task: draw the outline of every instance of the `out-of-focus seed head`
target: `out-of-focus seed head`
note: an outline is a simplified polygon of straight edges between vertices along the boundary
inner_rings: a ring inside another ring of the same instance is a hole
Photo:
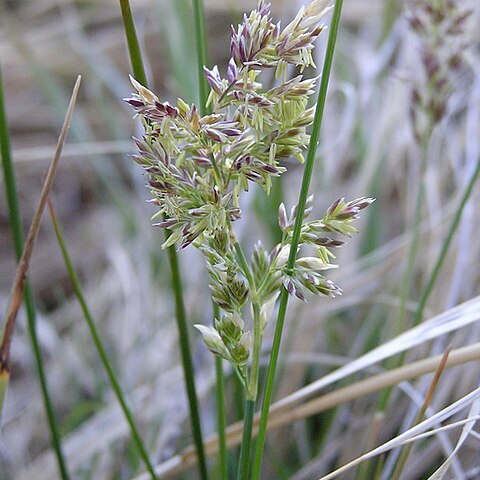
[[[415,137],[420,143],[425,137],[430,135],[434,127],[444,119],[447,113],[449,100],[453,93],[463,82],[464,73],[467,69],[467,63],[463,59],[468,45],[466,24],[472,12],[459,1],[455,0],[409,0],[408,5],[407,17],[411,29],[415,32],[419,46],[418,50],[420,54],[419,62],[421,67],[412,73],[413,83],[411,94],[410,116]]]

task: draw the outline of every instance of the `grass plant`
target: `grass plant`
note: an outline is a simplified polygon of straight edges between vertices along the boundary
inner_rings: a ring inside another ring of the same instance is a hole
[[[268,377],[262,417],[266,423],[288,294],[305,300],[307,292],[335,296],[340,290],[319,272],[332,268],[328,259],[333,256],[329,248],[338,247],[343,243],[320,235],[332,233],[348,236],[357,231],[350,223],[374,200],[363,197],[350,202],[340,199],[330,206],[321,221],[303,223],[311,208],[312,198],[307,199],[315,152],[326,95],[341,7],[341,1],[334,6],[331,32],[316,111],[306,110],[307,97],[313,92],[314,82],[298,76],[289,82],[284,78],[288,64],[303,68],[314,65],[311,55],[312,43],[322,30],[321,20],[327,10],[327,2],[315,0],[281,31],[271,20],[269,6],[262,1],[232,34],[231,53],[226,80],[222,79],[216,66],[211,70],[204,67],[210,90],[207,103],[213,106],[214,115],[204,115],[203,93],[199,110],[179,99],[177,108],[162,102],[143,85],[132,79],[137,93],[126,100],[143,120],[145,136],[135,140],[140,153],[134,158],[146,171],[153,198],[164,220],[156,226],[171,229],[171,235],[162,246],[171,248],[177,243],[182,249],[194,243],[207,260],[214,302],[225,312],[223,317],[214,318],[214,327],[197,326],[210,350],[231,363],[245,388],[244,428],[237,476],[239,480],[250,478],[250,456],[253,419],[258,392],[259,366],[263,334],[268,318],[268,310],[281,290],[279,312]],[[241,217],[239,199],[241,190],[248,190],[249,181],[261,185],[268,195],[271,188],[271,176],[279,176],[285,169],[278,163],[282,158],[293,155],[303,160],[302,151],[309,137],[310,143],[299,201],[289,217],[282,202],[279,208],[279,225],[284,234],[281,241],[269,255],[259,243],[250,265],[231,225]],[[274,68],[284,84],[262,93],[262,85],[255,82],[263,68]],[[252,477],[259,477],[265,428],[261,423],[258,454]],[[205,58],[201,23],[197,4],[198,60]],[[245,330],[243,307],[248,300],[251,305],[253,332]],[[317,257],[296,257],[301,244],[317,247]],[[314,122],[310,137],[305,136],[305,126]]]
[[[0,351],[11,367],[2,428],[0,478],[47,480],[62,477],[134,480],[186,478],[255,480],[274,478],[293,480],[351,478],[356,480],[477,478],[480,462],[469,447],[477,440],[479,343],[475,343],[480,315],[479,237],[475,234],[480,168],[478,81],[479,37],[472,27],[480,6],[466,0],[427,0],[352,2],[318,0],[279,4],[188,0],[131,3],[120,0],[120,9],[98,2],[26,0],[3,3],[0,47],[6,90],[2,86],[0,139],[6,204],[0,203],[0,303],[6,312],[15,263],[22,253],[21,203],[23,218],[33,217],[39,185],[67,104],[70,80],[80,72],[84,83],[71,132],[74,143],[66,146],[55,184],[56,234],[40,225],[34,254],[30,260],[25,294],[26,328],[21,309],[13,335]],[[165,230],[164,244],[158,241],[158,228]],[[132,412],[141,412],[141,431]],[[125,60],[125,38],[131,65]],[[3,331],[13,332],[8,320]]]

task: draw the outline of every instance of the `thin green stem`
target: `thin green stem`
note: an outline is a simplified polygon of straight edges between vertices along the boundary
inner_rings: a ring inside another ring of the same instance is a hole
[[[254,340],[252,360],[250,375],[246,382],[246,399],[242,440],[240,451],[240,455],[238,475],[239,480],[248,478],[248,469],[250,462],[250,457],[252,438],[252,426],[255,404],[258,392],[258,385],[259,367],[262,339],[260,320],[260,306],[255,282],[244,253],[230,226],[232,240],[237,256],[238,260],[243,272],[246,277],[250,287],[253,315],[254,334],[253,336]]]
[[[185,308],[183,298],[183,291],[177,255],[174,247],[169,247],[168,251],[175,297],[177,325],[179,333],[179,341],[186,386],[190,409],[190,420],[199,463],[200,472],[202,479],[206,480],[208,477],[207,473],[206,460],[203,444],[198,402],[195,386],[194,373],[194,368],[190,348],[189,334],[187,324]]]
[[[208,84],[202,68],[207,62],[207,45],[205,32],[204,19],[203,4],[202,0],[193,0],[194,15],[195,21],[195,33],[197,49],[197,68],[199,99],[199,111],[202,116],[207,113]],[[228,480],[227,450],[225,433],[226,423],[224,392],[224,378],[221,357],[215,356],[216,377],[217,387],[217,418],[219,441],[219,454],[220,478],[223,480]],[[212,154],[211,159],[215,176],[219,185],[223,182],[221,173],[215,160]],[[220,318],[220,311],[218,306],[213,300],[213,309],[215,318]],[[245,382],[240,372],[236,369],[235,372],[244,385]]]
[[[224,388],[223,363],[222,358],[216,354],[215,359],[216,381],[217,388],[216,391],[217,415],[217,427],[219,442],[219,471],[220,469],[219,478],[221,480],[228,480],[227,449],[225,432],[226,422]]]
[[[215,354],[216,389],[217,422],[217,426],[219,442],[219,468],[220,472],[219,477],[220,480],[228,480],[227,446],[226,441],[226,435],[225,431],[226,427],[225,399],[224,392],[224,385],[223,362],[221,357]],[[218,306],[214,301],[213,304],[213,312],[214,318],[220,318],[220,310]]]
[[[247,387],[247,383],[246,374],[244,370],[243,369],[244,367],[241,368],[235,365],[233,365],[233,367],[235,374],[236,374],[239,381],[244,390],[246,391]]]
[[[11,160],[9,134],[4,102],[3,85],[0,72],[0,145],[6,196],[13,240],[17,260],[21,258],[23,247],[23,239],[18,200],[13,164]]]
[[[51,203],[50,201],[48,205],[52,223],[56,236],[73,288],[75,294],[82,310],[96,348],[111,384],[130,429],[134,441],[149,473],[150,473],[152,480],[156,479],[155,471],[135,423],[134,417],[128,406],[115,373],[108,359],[106,352],[92,316],[86,303],[78,277],[73,267],[67,248],[66,244]]]
[[[238,471],[237,476],[237,480],[249,480],[249,468],[250,464],[249,462],[252,439],[252,433],[253,421],[255,406],[255,401],[247,399],[245,404],[244,419],[242,439]]]
[[[343,0],[336,0],[333,12],[320,86],[315,114],[302,182],[297,210],[297,216],[292,237],[291,248],[287,266],[287,271],[292,271],[294,267],[306,202],[313,171],[316,149],[319,137],[320,126],[322,122],[334,52]],[[268,416],[274,384],[275,376],[288,301],[288,292],[283,288],[280,297],[280,304],[269,363],[264,397],[263,401],[252,476],[252,480],[258,480],[260,477]]]
[[[50,431],[51,433],[53,446],[62,480],[69,480],[69,476],[62,448],[62,443],[60,433],[55,416],[53,405],[48,388],[41,350],[38,339],[36,328],[36,318],[33,297],[29,284],[25,285],[25,302],[27,313],[27,317],[28,329],[34,354],[36,364],[45,408]]]
[[[372,480],[377,480],[381,478],[381,475],[385,461],[385,454],[381,456],[380,457],[376,464],[376,466],[374,474]]]
[[[204,19],[203,4],[202,0],[193,0],[193,6],[194,10],[197,56],[197,70],[199,89],[199,99],[200,105],[199,110],[201,115],[206,115],[206,105],[209,92],[209,88],[203,69],[207,62],[207,44],[206,40]]]
[[[179,264],[175,247],[172,246],[168,248],[169,261],[172,275],[172,285],[174,293],[176,308],[176,317],[181,355],[190,413],[190,420],[194,442],[196,447],[200,473],[202,480],[207,480],[207,476],[206,458],[204,450],[197,394],[195,384],[193,363],[191,354],[187,322],[184,304],[183,285],[180,272]],[[129,47],[130,57],[134,74],[138,81],[143,78],[144,87],[148,87],[140,49],[139,49],[135,27],[129,4],[129,0],[120,0],[126,35]]]
[[[225,186],[228,185],[228,181],[226,184],[225,182],[219,168],[217,163],[213,155],[214,154],[210,154],[210,160],[212,164],[215,179],[220,188],[225,189]]]
[[[27,315],[27,324],[38,374],[44,406],[59,470],[62,480],[68,480],[69,476],[62,450],[61,439],[48,389],[42,355],[37,335],[35,310],[32,292],[27,281],[25,286],[24,297]],[[23,238],[13,163],[11,159],[8,127],[4,102],[3,85],[0,72],[0,146],[4,179],[10,222],[16,258],[20,259],[23,249]]]
[[[414,317],[413,324],[417,325],[421,322],[426,304],[435,284],[451,244],[452,240],[460,222],[464,208],[472,193],[474,187],[480,175],[480,159],[479,159],[476,167],[468,183],[459,205],[456,211],[446,237],[445,238],[435,264],[422,295]]]
[[[133,74],[136,80],[146,87],[147,85],[147,79],[144,66],[134,22],[130,7],[129,0],[119,0],[120,4],[125,33],[127,40],[127,44],[132,67]]]
[[[235,236],[232,228],[230,227],[231,234],[235,251],[241,268],[242,268],[242,272],[246,277],[252,292],[255,291],[255,283],[247,261],[244,253],[238,241]]]
[[[259,316],[259,306],[256,300],[256,285],[244,253],[235,235],[233,230],[230,225],[231,237],[238,260],[243,273],[248,281],[252,297],[252,305],[254,312],[254,317],[253,321],[254,327],[254,350],[252,358],[252,365],[249,378],[246,377],[245,386],[246,399],[243,422],[243,431],[238,471],[238,480],[248,479],[248,472],[252,439],[252,429],[255,404],[258,388],[258,373],[261,343]]]
[[[253,400],[257,399],[258,388],[259,368],[262,339],[262,335],[260,321],[260,305],[257,301],[252,302],[254,334],[252,361],[249,384],[247,394],[247,399]]]

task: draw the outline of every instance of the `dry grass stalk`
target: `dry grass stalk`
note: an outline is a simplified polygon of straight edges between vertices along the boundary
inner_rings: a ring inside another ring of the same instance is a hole
[[[434,393],[439,381],[440,377],[444,370],[451,350],[451,346],[448,346],[441,358],[437,369],[431,382],[423,403],[419,411],[415,420],[414,425],[418,425],[424,418],[428,408],[432,400]],[[392,480],[399,480],[401,476],[412,448],[413,448],[413,443],[409,443],[402,451],[399,457],[394,471],[392,475]]]
[[[474,361],[480,360],[480,342],[469,346],[452,350],[445,360],[445,354],[420,360],[393,370],[382,373],[319,397],[293,409],[272,414],[268,424],[270,430],[284,426],[320,413],[329,409],[379,391],[398,384],[404,381],[419,377],[426,374],[439,371],[439,363],[442,369],[448,368]],[[167,479],[185,471],[196,463],[196,458],[193,447],[189,446],[182,453],[171,458],[155,468],[159,480]],[[227,430],[227,444],[230,448],[240,444],[242,433],[242,424],[239,422],[231,425]],[[215,455],[218,451],[218,439],[215,434],[205,441],[205,450],[207,455]],[[253,434],[256,435],[260,417],[256,416],[254,426]],[[140,475],[133,480],[144,480],[148,476]]]
[[[56,149],[45,179],[38,204],[30,226],[26,242],[17,269],[11,290],[9,303],[3,324],[0,346],[0,398],[2,405],[10,373],[10,353],[17,314],[22,302],[27,272],[32,252],[39,229],[41,217],[50,192],[55,174],[69,128],[81,81],[81,76],[78,76],[74,87],[61,132],[58,140]]]

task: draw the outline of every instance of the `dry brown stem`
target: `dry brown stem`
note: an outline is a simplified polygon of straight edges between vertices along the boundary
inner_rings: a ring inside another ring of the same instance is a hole
[[[4,321],[0,345],[0,373],[8,375],[10,358],[10,352],[17,314],[22,302],[25,284],[26,276],[32,252],[39,229],[41,217],[50,191],[52,186],[55,174],[69,128],[81,81],[81,76],[78,76],[73,90],[61,132],[59,136],[55,152],[49,167],[42,189],[39,201],[30,226],[28,234],[21,257],[19,261],[15,276],[10,293],[10,299]]]

